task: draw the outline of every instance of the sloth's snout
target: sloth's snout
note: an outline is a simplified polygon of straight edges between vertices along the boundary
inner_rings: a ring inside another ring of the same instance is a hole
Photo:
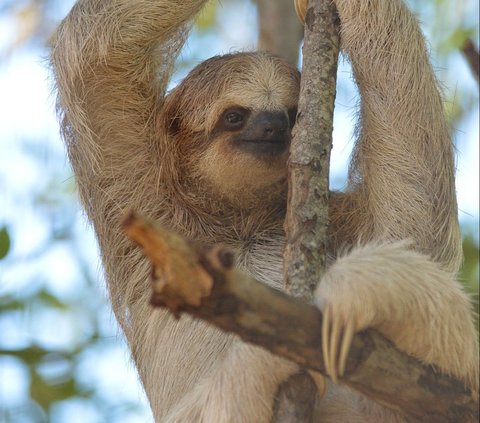
[[[288,118],[285,113],[279,112],[261,112],[252,118],[251,127],[251,134],[253,139],[268,141],[280,140],[284,139],[289,129],[289,125]]]
[[[277,112],[263,111],[251,116],[245,128],[235,137],[236,145],[241,149],[256,154],[265,155],[276,155],[285,152],[288,147],[290,141],[291,135],[288,117],[285,112]]]

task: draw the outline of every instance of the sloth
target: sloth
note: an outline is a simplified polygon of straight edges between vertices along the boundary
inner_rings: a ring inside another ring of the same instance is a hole
[[[113,310],[124,333],[157,422],[269,422],[278,385],[299,370],[298,366],[187,316],[178,319],[149,306],[150,264],[122,233],[120,221],[131,208],[153,218],[177,233],[207,245],[221,242],[236,251],[238,268],[271,286],[281,288],[288,149],[298,101],[300,75],[297,69],[278,57],[264,52],[240,53],[214,57],[198,65],[177,87],[166,93],[175,60],[193,20],[207,1],[141,0],[79,0],[52,37],[51,61],[56,85],[61,128],[76,179],[81,203],[94,228],[100,248]],[[331,193],[329,206],[331,262],[315,293],[315,302],[328,322],[324,344],[326,348],[327,393],[319,400],[320,422],[409,422],[401,410],[391,411],[340,384],[351,336],[369,326],[377,329],[403,351],[459,379],[476,392],[478,388],[478,346],[470,301],[456,279],[462,255],[455,194],[453,149],[438,87],[417,21],[401,0],[334,0],[341,23],[341,48],[351,64],[360,95],[356,140],[345,191]]]

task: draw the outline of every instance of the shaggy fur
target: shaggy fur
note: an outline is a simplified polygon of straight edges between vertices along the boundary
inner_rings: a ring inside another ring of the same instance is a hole
[[[82,204],[97,234],[115,315],[125,333],[157,422],[268,422],[277,385],[297,370],[294,365],[186,316],[177,321],[166,312],[149,308],[149,264],[123,235],[119,222],[130,208],[159,220],[166,226],[190,238],[207,243],[225,242],[238,252],[238,266],[268,284],[280,287],[284,238],[283,225],[286,187],[286,153],[269,161],[236,151],[229,142],[231,134],[216,131],[219,115],[229,106],[243,106],[255,112],[266,110],[283,112],[297,105],[299,73],[281,59],[262,53],[246,53],[213,58],[199,65],[174,91],[164,95],[176,56],[185,39],[190,21],[200,11],[206,0],[104,0],[80,0],[53,36],[51,58],[56,81],[63,133],[77,181]],[[453,152],[441,100],[417,22],[401,0],[336,0],[342,31],[342,48],[352,63],[361,98],[356,144],[347,192],[333,195],[330,206],[332,257],[338,256],[338,249],[351,250],[330,266],[315,295],[319,308],[329,307],[334,320],[341,325],[352,324],[357,331],[368,326],[376,327],[403,350],[459,378],[476,390],[478,382],[478,348],[469,301],[454,278],[462,257],[455,196]],[[400,413],[393,413],[342,386],[330,384],[321,404],[321,422],[408,422]]]

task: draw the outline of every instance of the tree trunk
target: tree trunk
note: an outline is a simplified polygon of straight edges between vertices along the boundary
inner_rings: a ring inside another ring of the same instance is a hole
[[[336,90],[337,65],[340,43],[336,10],[332,2],[327,0],[310,0],[306,12],[301,85],[297,119],[293,134],[288,167],[289,175],[288,205],[285,225],[287,240],[284,257],[285,289],[289,294],[308,302],[312,301],[314,290],[324,273],[328,240],[328,206],[330,154],[332,142],[333,114]],[[295,375],[280,386],[275,404],[273,422],[313,422],[315,418],[316,403],[320,397],[311,376],[306,372],[301,375]]]
[[[295,13],[294,9],[293,0],[257,0],[258,8],[259,32],[258,45],[258,49],[268,51],[284,58],[292,64],[297,65],[299,58],[299,48],[303,34],[302,26]]]

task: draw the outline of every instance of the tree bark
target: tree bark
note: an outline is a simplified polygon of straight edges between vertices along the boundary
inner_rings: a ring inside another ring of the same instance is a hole
[[[285,286],[287,292],[306,301],[312,301],[313,293],[324,271],[326,253],[328,246],[328,214],[329,166],[333,126],[333,112],[335,99],[337,66],[340,43],[336,10],[332,2],[328,0],[311,1],[307,10],[305,24],[305,40],[303,50],[304,59],[297,119],[293,134],[288,167],[289,177],[288,203],[285,227],[287,238],[285,253]]]
[[[310,0],[306,9],[302,75],[297,120],[294,128],[288,167],[289,178],[288,202],[285,226],[287,241],[284,256],[284,270],[285,290],[292,296],[311,302],[313,298],[313,293],[325,270],[326,254],[328,247],[328,206],[330,154],[332,142],[334,102],[335,103],[337,66],[340,44],[337,12],[334,4],[327,0]],[[294,422],[314,421],[315,403],[320,399],[316,390],[305,390],[305,386],[312,386],[309,373],[304,373],[302,377],[294,376],[279,387],[278,397],[282,403],[275,408],[273,422],[287,421]],[[296,391],[300,394],[296,397],[291,394]],[[303,18],[303,11],[296,10]],[[310,405],[304,411],[305,403]],[[276,413],[282,411],[281,415]]]
[[[461,50],[465,57],[473,74],[479,83],[480,77],[480,56],[478,51],[473,43],[472,39],[467,39],[462,46]]]
[[[258,49],[268,51],[284,58],[293,65],[297,65],[299,58],[299,49],[303,34],[302,26],[295,14],[292,0],[257,0],[259,28]]]
[[[204,248],[193,245],[179,236],[156,226],[133,214],[126,219],[124,226],[128,235],[141,246],[153,265],[153,291],[151,301],[154,306],[166,307],[177,316],[183,312],[204,320],[228,332],[236,333],[245,341],[261,346],[306,368],[321,373],[325,373],[321,344],[321,313],[316,307],[273,289],[236,270],[232,253],[223,247]],[[478,423],[478,398],[459,381],[442,374],[432,366],[426,366],[396,349],[392,343],[372,329],[356,335],[353,339],[344,375],[340,381],[375,401],[395,410],[401,410],[420,422],[453,423]],[[288,386],[280,391],[282,396],[298,398],[302,395],[312,395],[312,382],[298,376],[293,393]],[[313,403],[302,401],[295,409],[299,417],[305,418],[305,413],[311,413]],[[295,421],[283,418],[282,400],[276,405],[277,421]]]

